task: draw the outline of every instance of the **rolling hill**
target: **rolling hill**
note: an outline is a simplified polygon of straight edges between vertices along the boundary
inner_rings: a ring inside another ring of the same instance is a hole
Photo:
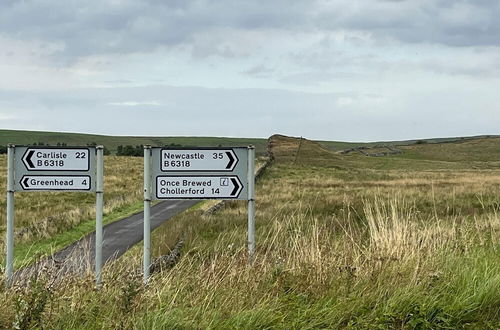
[[[103,145],[115,154],[119,145],[130,145],[134,146],[139,145],[144,145],[161,146],[175,144],[185,146],[243,146],[254,145],[258,154],[265,153],[267,146],[267,140],[260,138],[241,138],[219,137],[159,137],[125,136],[114,136],[74,133],[56,132],[30,131],[12,130],[0,130],[0,145],[5,146],[10,143],[21,145],[29,145],[42,143],[52,145],[56,145],[59,143],[65,143],[68,145],[85,145],[94,143],[99,145]]]

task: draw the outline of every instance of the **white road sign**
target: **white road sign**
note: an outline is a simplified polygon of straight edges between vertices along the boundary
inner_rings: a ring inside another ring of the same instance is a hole
[[[28,147],[22,158],[22,162],[28,171],[88,171],[90,168],[90,152],[88,148],[62,148],[58,149],[54,148],[46,148]]]
[[[15,146],[14,168],[15,178],[14,187],[15,191],[39,191],[43,190],[68,191],[76,191],[85,192],[96,191],[96,148],[91,146],[87,147],[55,147],[45,146],[41,147],[35,146]]]
[[[52,191],[50,190],[59,191],[89,191],[91,187],[91,176],[61,175],[26,175],[21,178],[20,183],[22,190],[37,190]]]
[[[222,175],[220,176],[156,176],[156,198],[161,199],[237,199],[244,187],[238,176],[227,175],[227,176]]]
[[[162,149],[160,159],[160,168],[162,172],[207,171],[229,172],[233,170],[237,164],[239,160],[235,153],[232,149],[182,149],[177,150],[173,149]]]

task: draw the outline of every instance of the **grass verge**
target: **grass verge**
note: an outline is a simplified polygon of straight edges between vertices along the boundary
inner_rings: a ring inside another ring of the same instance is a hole
[[[85,236],[95,231],[95,219],[89,219],[70,229],[51,238],[41,240],[34,243],[20,243],[15,246],[14,255],[14,268],[18,269],[29,265],[43,257],[49,256],[58,251],[70,245]],[[121,219],[143,211],[143,202],[139,202],[133,204],[124,206],[117,209],[110,213],[103,216],[103,224],[105,225]]]

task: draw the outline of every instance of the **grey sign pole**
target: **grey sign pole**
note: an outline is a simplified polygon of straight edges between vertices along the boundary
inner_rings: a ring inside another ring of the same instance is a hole
[[[248,173],[247,177],[248,183],[248,258],[249,264],[253,263],[255,248],[255,202],[254,198],[255,192],[255,180],[254,167],[255,151],[254,146],[248,146]]]
[[[12,279],[13,274],[14,246],[14,166],[15,150],[15,146],[8,144],[8,161],[7,190],[7,237],[6,248],[7,252],[6,265],[6,276],[7,286],[10,286]]]
[[[144,246],[143,257],[143,279],[145,283],[148,281],[150,270],[150,251],[151,247],[150,228],[150,221],[151,195],[151,146],[147,145],[148,146],[144,146],[144,224],[143,233],[144,237],[143,242]]]
[[[96,234],[95,241],[95,265],[96,285],[100,286],[102,282],[102,255],[103,233],[103,178],[104,174],[103,157],[103,146],[96,146],[96,160],[97,164],[96,169]]]

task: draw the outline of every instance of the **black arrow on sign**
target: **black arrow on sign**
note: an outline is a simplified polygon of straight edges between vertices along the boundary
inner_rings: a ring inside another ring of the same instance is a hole
[[[236,197],[242,187],[239,181],[235,178],[231,178],[231,182],[233,183],[234,187],[234,188],[230,194],[231,197]]]
[[[30,150],[27,155],[25,159],[30,169],[33,169],[35,166],[31,160],[31,159],[35,152],[34,150]]]
[[[23,188],[27,189],[28,187],[29,189],[28,180],[29,182],[29,177],[24,177],[26,178],[22,179],[22,184]]]
[[[230,160],[229,161],[229,162],[226,167],[226,169],[230,169],[233,164],[238,160],[234,157],[233,156],[231,152],[227,151],[226,154]]]

